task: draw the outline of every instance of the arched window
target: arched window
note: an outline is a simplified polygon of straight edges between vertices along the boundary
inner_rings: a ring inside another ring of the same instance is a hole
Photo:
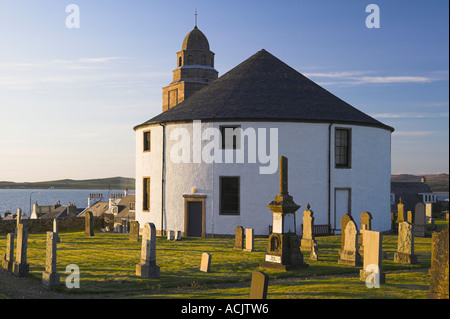
[[[211,57],[211,67],[214,67],[214,57]]]
[[[192,55],[190,55],[188,56],[188,60],[187,64],[189,65],[193,65],[193,59]]]
[[[178,66],[181,67],[182,65],[182,57],[179,57],[179,61]]]

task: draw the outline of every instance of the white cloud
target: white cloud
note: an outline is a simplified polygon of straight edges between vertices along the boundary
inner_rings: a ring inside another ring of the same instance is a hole
[[[311,78],[324,79],[332,79],[335,81],[330,81],[320,82],[321,85],[353,85],[376,84],[412,83],[428,83],[441,80],[448,80],[448,77],[442,75],[448,75],[448,71],[436,71],[430,72],[430,75],[378,75],[368,75],[376,73],[375,71],[342,71],[340,72],[317,72],[305,73],[304,75]]]

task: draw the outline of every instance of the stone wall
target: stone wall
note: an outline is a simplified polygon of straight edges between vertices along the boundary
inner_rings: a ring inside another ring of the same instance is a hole
[[[58,228],[59,232],[67,232],[84,231],[85,227],[85,217],[65,217],[63,218],[58,218]],[[53,230],[53,219],[22,219],[22,223],[28,226],[28,233],[43,233]],[[0,220],[0,234],[4,235],[8,233],[14,233],[17,225],[17,220]],[[94,229],[104,228],[110,224],[107,217],[94,217]]]

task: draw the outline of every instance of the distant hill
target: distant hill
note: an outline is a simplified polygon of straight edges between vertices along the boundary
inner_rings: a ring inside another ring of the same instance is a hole
[[[135,178],[115,177],[111,178],[106,178],[83,180],[76,180],[68,179],[51,181],[37,182],[29,182],[19,183],[3,181],[0,181],[0,189],[10,188],[13,189],[46,189],[50,188],[61,189],[95,189],[99,190],[108,189],[124,189],[135,190]]]
[[[426,182],[430,187],[433,192],[449,192],[449,174],[435,174],[417,175],[401,174],[391,175],[391,181],[404,182],[416,182],[421,181],[421,178],[424,177],[426,178]]]

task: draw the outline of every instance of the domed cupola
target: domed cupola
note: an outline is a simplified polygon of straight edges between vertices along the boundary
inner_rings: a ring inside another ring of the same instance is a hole
[[[197,26],[196,25],[192,31],[188,33],[183,42],[182,46],[182,50],[205,50],[209,51],[210,49],[209,47],[209,43],[205,35],[199,30]]]
[[[214,54],[210,49],[208,40],[204,34],[195,26],[193,30],[188,33],[182,44],[182,50],[177,53],[177,67],[173,72],[173,80],[170,85],[163,88],[163,112],[173,107],[186,99],[193,94],[209,84],[213,81],[218,78],[218,72],[214,67]]]

